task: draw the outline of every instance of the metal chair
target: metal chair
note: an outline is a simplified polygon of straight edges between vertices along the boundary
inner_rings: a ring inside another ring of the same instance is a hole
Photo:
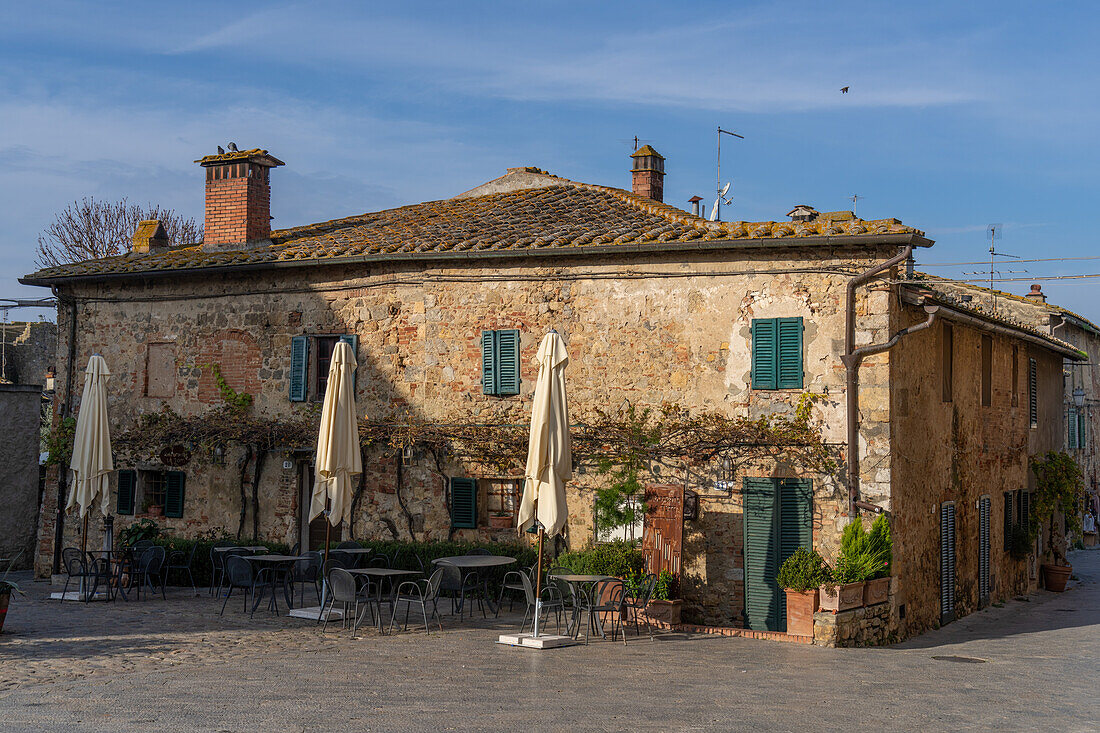
[[[362,547],[359,542],[348,540],[338,543],[334,549],[361,549]]]
[[[548,597],[542,600],[540,609],[554,611],[556,616],[558,633],[561,633],[561,618],[565,608],[563,603],[554,586],[546,586],[541,589],[540,594],[544,594]],[[534,612],[536,608],[536,595],[530,579],[523,573],[512,571],[519,578],[524,594],[527,606],[520,630],[521,634],[530,615],[534,627]]]
[[[192,586],[195,596],[199,595],[197,591],[192,573],[192,565],[196,551],[198,547],[198,543],[194,542],[188,552],[177,550],[172,552],[168,555],[162,578],[162,594],[164,593],[164,589],[171,571],[176,570],[186,573]]]
[[[223,583],[219,588],[224,587],[228,589],[219,615],[223,615],[225,608],[234,589],[243,589],[243,606],[242,611],[248,610],[248,601],[250,594],[254,599],[256,574],[251,563],[236,554],[225,558]],[[253,608],[250,618],[255,613]]]
[[[490,556],[493,554],[490,550],[483,548],[477,548],[468,553],[470,555],[485,556]]]
[[[100,564],[91,558],[84,552],[77,547],[63,548],[62,559],[67,575],[62,594],[64,600],[70,580],[77,577],[81,582],[80,588],[84,591],[84,601],[88,603],[95,594],[101,580],[109,580],[108,575],[102,573]],[[87,584],[92,581],[92,587],[90,591],[87,590]]]
[[[476,573],[468,573],[464,575],[459,567],[447,561],[438,561],[436,565],[444,571],[441,582],[440,591],[451,593],[452,609],[453,614],[457,609],[461,620],[464,614],[465,602],[468,597],[477,600],[483,613],[483,617],[487,617],[485,613],[480,594],[474,595],[482,589],[480,578]]]
[[[390,558],[386,555],[382,553],[375,553],[377,554],[372,554],[365,567],[388,568],[393,567]]]
[[[624,600],[624,608],[630,611],[636,631],[636,635],[640,636],[640,630],[638,618],[640,612],[644,612],[650,601],[656,586],[657,577],[653,572],[645,575],[637,594],[626,594]],[[652,625],[647,614],[645,622],[651,639],[653,639]]]
[[[318,605],[321,605],[321,595],[320,584],[322,560],[321,553],[316,551],[306,552],[304,557],[296,561],[293,566],[291,578],[292,588],[294,583],[301,583],[300,605],[304,607],[304,596],[306,583],[312,583],[316,591]]]
[[[611,615],[612,632],[611,637],[613,642],[616,635],[616,617],[618,621],[618,628],[622,632],[624,645],[626,641],[625,629],[623,628],[624,584],[620,579],[609,579],[601,581],[596,584],[590,598],[585,594],[579,595],[580,603],[578,610],[578,623],[580,614],[587,613],[586,646],[589,642],[589,632],[594,626],[604,637],[602,616]],[[579,637],[579,622],[574,632]]]
[[[421,607],[426,634],[430,635],[429,626],[429,620],[434,617],[441,633],[443,629],[438,611],[438,600],[444,575],[444,567],[438,567],[427,580],[405,581],[398,586],[393,600],[393,609],[389,630],[391,634],[396,616],[398,604],[402,602],[406,603],[406,612],[402,630],[407,630],[409,610],[413,603],[419,603]],[[427,611],[428,602],[432,604],[433,610],[430,616]]]
[[[327,572],[328,596],[327,608],[331,610],[335,602],[340,602],[342,606],[342,628],[347,628],[348,614],[349,605],[353,607],[354,618],[351,628],[353,636],[362,617],[359,611],[359,604],[363,599],[359,596],[356,581],[353,575],[343,568],[333,567]],[[328,621],[328,613],[321,613],[325,618],[322,633],[326,630]]]
[[[532,568],[527,568],[522,571],[508,571],[503,578],[500,592],[498,596],[497,608],[495,616],[499,617],[503,599],[505,593],[510,591],[509,600],[509,612],[512,612],[515,598],[515,595],[524,593],[524,587],[521,580],[518,576],[526,576],[529,582],[534,572]]]
[[[161,585],[162,593],[162,598],[166,600],[163,584],[162,574],[166,557],[166,551],[164,547],[155,545],[145,549],[140,555],[131,574],[132,582],[136,581],[138,585],[137,590],[137,599],[141,599],[142,588],[147,588],[155,595],[156,586]]]
[[[229,547],[235,546],[235,541],[225,539],[216,541],[211,547],[210,552],[210,558],[212,570],[209,594],[213,597],[216,588],[220,590],[225,558],[224,552],[219,552],[216,548]]]

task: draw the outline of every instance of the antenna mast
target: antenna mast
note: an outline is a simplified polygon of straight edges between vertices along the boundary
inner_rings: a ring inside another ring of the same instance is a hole
[[[848,198],[853,202],[852,213],[855,218],[857,215],[857,204],[858,200],[866,197],[860,196],[858,194],[854,194]]]
[[[716,217],[712,220],[721,221],[720,208],[724,192],[722,187],[720,171],[721,159],[721,139],[722,134],[730,135],[739,139],[744,139],[744,136],[732,131],[725,130],[718,126],[717,129],[717,153],[716,176],[716,200],[715,207]]]

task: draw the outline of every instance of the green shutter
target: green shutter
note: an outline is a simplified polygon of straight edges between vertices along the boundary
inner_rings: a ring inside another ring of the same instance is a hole
[[[778,323],[777,330],[777,386],[781,389],[803,389],[803,319],[799,317],[777,319]]]
[[[183,516],[184,500],[185,473],[178,471],[168,471],[166,474],[164,516],[178,519]]]
[[[1078,426],[1077,430],[1078,442],[1078,447],[1082,449],[1087,448],[1087,419],[1085,411],[1078,411],[1077,416]]]
[[[132,470],[120,470],[118,473],[118,491],[116,503],[116,510],[119,515],[134,515],[136,476],[136,472]]]
[[[1037,381],[1037,363],[1035,359],[1029,359],[1028,383],[1029,391],[1029,412],[1030,424],[1032,428],[1038,427]]]
[[[744,570],[745,626],[753,630],[779,630],[779,606],[775,578],[778,571],[778,544],[775,504],[775,482],[769,478],[745,478],[743,482]]]
[[[492,395],[497,393],[497,386],[495,366],[496,362],[496,331],[483,331],[481,345],[482,349],[483,393]]]
[[[1003,517],[1003,548],[1006,553],[1011,550],[1011,537],[1014,523],[1013,518],[1013,509],[1014,505],[1013,498],[1013,492],[1004,492],[1003,497],[1004,502]]]
[[[357,365],[359,364],[358,347],[358,335],[353,334],[340,335],[338,340],[345,343],[349,344]],[[357,385],[357,380],[359,369],[357,368],[353,374],[353,394]]]
[[[451,527],[456,528],[477,528],[477,523],[477,484],[476,480],[471,478],[454,477],[450,479],[451,497]]]
[[[1030,504],[1031,505],[1030,491],[1020,491],[1019,494],[1020,501],[1017,521],[1025,531],[1030,532],[1031,522]]]
[[[496,332],[497,341],[495,373],[497,380],[496,395],[514,395],[519,394],[520,376],[520,339],[518,330],[502,330]]]
[[[307,383],[309,336],[298,336],[291,339],[291,360],[289,376],[289,399],[293,402],[301,402],[306,400],[307,394]]]
[[[1075,449],[1079,447],[1078,442],[1078,420],[1076,408],[1070,407],[1068,410],[1067,420],[1068,426],[1068,449]]]
[[[777,365],[776,361],[777,343],[777,319],[753,319],[752,324],[752,346],[751,385],[753,389],[777,389]]]

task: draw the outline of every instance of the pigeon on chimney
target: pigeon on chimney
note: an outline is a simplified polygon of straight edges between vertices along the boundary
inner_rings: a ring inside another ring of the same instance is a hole
[[[220,156],[221,155],[225,153],[225,150],[220,146],[221,145],[217,146],[217,152]]]
[[[228,143],[228,148],[230,152],[238,152],[238,148],[236,144],[237,143],[231,142]]]
[[[841,93],[845,94],[849,92],[849,86],[845,86],[840,89]]]

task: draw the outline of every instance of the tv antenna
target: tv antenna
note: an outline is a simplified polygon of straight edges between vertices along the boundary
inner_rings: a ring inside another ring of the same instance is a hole
[[[852,211],[853,217],[857,217],[857,203],[859,199],[867,198],[865,196],[861,196],[857,194],[853,194],[853,195],[847,198],[853,202]]]
[[[719,126],[717,128],[717,153],[716,176],[716,197],[714,205],[711,212],[710,221],[720,221],[720,210],[721,204],[731,205],[732,201],[725,198],[730,188],[731,182],[722,187],[720,170],[721,164],[721,142],[723,134],[744,140],[744,136],[733,131],[725,130]]]
[[[989,251],[990,255],[989,286],[992,293],[992,310],[994,315],[996,315],[997,309],[997,301],[996,292],[994,288],[994,281],[995,275],[999,274],[996,270],[996,257],[1002,257],[1015,259],[1019,259],[1019,256],[996,251],[995,246],[996,241],[1002,238],[1003,223],[993,223],[987,226],[987,233],[990,243]]]

